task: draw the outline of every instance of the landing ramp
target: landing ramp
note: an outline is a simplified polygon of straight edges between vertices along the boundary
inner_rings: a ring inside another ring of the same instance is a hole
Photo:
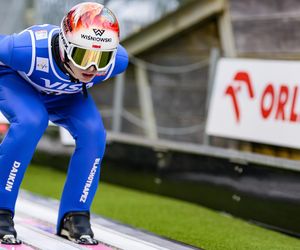
[[[15,222],[19,237],[25,244],[23,249],[28,249],[29,246],[33,249],[58,250],[88,249],[113,250],[184,250],[198,249],[193,247],[176,242],[136,229],[96,215],[92,214],[92,227],[96,239],[100,241],[100,244],[96,248],[91,246],[87,247],[71,242],[55,235],[55,227],[59,202],[56,200],[40,197],[23,190],[20,193],[16,206]],[[0,246],[0,249],[8,249],[1,246]]]

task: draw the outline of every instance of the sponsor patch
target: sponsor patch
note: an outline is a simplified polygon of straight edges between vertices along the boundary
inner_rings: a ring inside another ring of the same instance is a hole
[[[39,30],[35,32],[36,41],[37,40],[47,39],[48,37],[48,31],[46,30]]]
[[[88,197],[90,190],[93,181],[98,168],[99,168],[100,164],[100,158],[96,158],[94,163],[87,180],[86,182],[80,198],[79,202],[84,203],[85,203]]]
[[[11,192],[13,187],[16,176],[18,172],[19,166],[20,168],[21,163],[17,161],[14,161],[13,165],[10,172],[9,176],[6,183],[5,189],[10,192]]]
[[[36,60],[36,70],[41,71],[48,73],[49,73],[49,59],[47,58],[37,57]]]

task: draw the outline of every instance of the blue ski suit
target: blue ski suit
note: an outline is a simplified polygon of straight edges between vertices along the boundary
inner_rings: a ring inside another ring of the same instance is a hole
[[[99,182],[101,162],[104,154],[106,134],[99,111],[90,95],[84,96],[82,92],[83,84],[70,78],[58,57],[58,40],[59,27],[52,25],[35,25],[18,34],[8,35],[0,35],[0,110],[10,122],[10,128],[0,146],[0,209],[8,209],[14,213],[16,200],[21,182],[26,169],[30,162],[38,142],[48,125],[49,120],[58,125],[67,129],[76,141],[76,147],[69,164],[67,176],[60,203],[57,229],[64,214],[71,211],[89,211]],[[125,49],[119,45],[114,63],[105,75],[96,77],[90,82],[86,84],[86,89],[122,72],[128,67],[128,56]]]

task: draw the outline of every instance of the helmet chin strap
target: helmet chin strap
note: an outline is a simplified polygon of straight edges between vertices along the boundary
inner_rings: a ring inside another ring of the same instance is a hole
[[[73,76],[74,73],[75,76],[75,73],[72,69],[69,64],[70,61],[68,57],[67,56],[66,51],[64,51],[64,64],[65,68],[66,68],[72,72],[73,74],[69,74],[70,78],[72,82],[78,83],[80,82],[79,79],[78,79]],[[82,82],[82,89],[84,97],[87,98],[88,95],[87,90],[86,83],[84,82]]]
[[[70,66],[68,62],[65,62],[64,64],[65,68],[66,68],[72,72],[74,74],[69,74],[70,77],[72,82],[79,82],[79,80],[78,79],[74,77],[75,73]]]
[[[69,77],[72,82],[79,83],[80,81],[73,76],[73,74],[75,75],[74,71],[72,69],[69,64],[70,61],[65,50],[64,51],[64,55],[62,56],[59,52],[59,35],[57,34],[58,35],[54,35],[51,42],[52,52],[54,59],[60,69]],[[88,94],[87,91],[86,83],[82,83],[82,91],[85,98],[87,98]]]
[[[70,61],[68,57],[67,58],[67,54],[65,50],[64,52],[64,59],[63,63],[65,67],[66,68],[71,71],[73,74],[71,74],[70,75],[71,81],[77,82],[80,81],[73,76],[74,73],[75,76],[75,73],[71,68],[69,64]]]

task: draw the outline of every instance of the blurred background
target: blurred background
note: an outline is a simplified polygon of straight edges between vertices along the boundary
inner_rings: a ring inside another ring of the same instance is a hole
[[[115,13],[119,21],[121,29],[121,44],[129,51],[130,63],[126,73],[97,86],[90,90],[98,106],[109,134],[106,159],[111,167],[103,170],[103,179],[110,182],[189,201],[218,210],[224,211],[274,229],[294,235],[300,236],[300,153],[299,148],[268,144],[251,141],[208,135],[205,130],[216,69],[220,58],[243,58],[285,60],[300,60],[300,2],[296,0],[247,0],[243,1],[235,0],[108,0],[95,2],[103,3]],[[14,33],[34,24],[49,23],[59,25],[64,14],[74,5],[84,1],[38,0],[0,0],[1,24],[0,33],[7,34]],[[73,150],[73,145],[61,145],[56,128],[49,128],[48,135],[44,137],[39,146],[39,153],[35,157],[35,162],[49,164],[61,167]],[[295,135],[295,140],[300,140],[299,135]]]
[[[300,51],[298,27],[299,21],[299,2],[290,0],[283,3],[279,1],[263,1],[249,0],[241,2],[236,0],[224,1],[219,1],[219,5],[228,4],[225,21],[222,6],[215,6],[218,1],[211,3],[212,9],[206,13],[199,7],[198,15],[189,13],[193,1],[203,5],[207,1],[177,0],[166,1],[162,0],[147,1],[127,0],[97,1],[105,4],[115,12],[121,25],[121,38],[130,55],[130,65],[120,84],[106,84],[92,91],[101,110],[107,129],[122,132],[156,138],[200,144],[208,143],[205,133],[206,119],[210,93],[213,83],[213,71],[219,57],[238,57],[280,59],[298,59]],[[74,5],[82,1],[69,1],[41,0],[7,1],[1,0],[1,22],[0,33],[7,34],[20,31],[25,28],[34,24],[49,23],[59,25],[64,14]],[[217,146],[236,148],[245,151],[251,151],[265,154],[298,159],[300,155],[298,149],[290,149],[220,138],[210,138],[209,143]],[[173,26],[174,30],[165,32],[165,25]],[[141,95],[146,92],[149,98],[141,100]],[[120,103],[114,103],[117,94]],[[181,25],[176,19],[187,23]],[[109,83],[117,80],[112,78]]]

